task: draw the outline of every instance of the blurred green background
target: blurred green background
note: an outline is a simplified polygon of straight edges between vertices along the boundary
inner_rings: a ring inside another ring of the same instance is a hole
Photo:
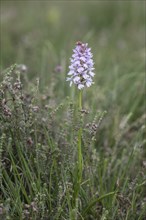
[[[29,80],[35,77],[40,77],[40,87],[44,88],[44,85],[49,85],[55,66],[62,65],[62,70],[56,82],[56,97],[62,98],[72,93],[65,79],[68,70],[69,60],[76,41],[80,40],[84,42],[88,42],[92,50],[94,58],[96,75],[93,89],[89,89],[87,96],[89,106],[93,106],[93,110],[97,108],[97,103],[100,108],[107,109],[119,106],[120,110],[127,114],[128,110],[134,111],[137,117],[144,109],[143,97],[144,85],[145,42],[145,1],[51,1],[6,1],[1,1],[1,69],[6,68],[14,63],[27,65],[28,71]],[[93,95],[95,99],[90,99]]]
[[[30,68],[32,74],[37,74],[41,71],[49,71],[57,64],[60,63],[63,56],[68,60],[75,43],[78,40],[82,40],[89,43],[92,48],[98,72],[99,63],[103,65],[105,69],[110,65],[122,63],[125,68],[132,63],[133,69],[137,63],[144,61],[144,29],[145,25],[144,14],[144,1],[83,1],[8,1],[1,1],[1,67],[4,68],[14,63],[24,63]],[[42,64],[44,69],[42,70]]]

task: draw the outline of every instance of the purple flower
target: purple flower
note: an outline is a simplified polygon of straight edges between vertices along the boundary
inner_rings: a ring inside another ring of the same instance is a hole
[[[60,73],[62,70],[63,69],[61,65],[57,65],[54,70],[56,73]]]
[[[69,67],[70,71],[68,72],[68,76],[66,80],[70,82],[70,86],[73,84],[77,85],[78,89],[82,89],[87,86],[88,87],[89,87],[93,84],[93,80],[92,79],[94,76],[95,75],[93,71],[95,69],[93,68],[94,62],[93,64],[91,49],[89,48],[87,43],[85,44],[79,41],[79,42],[76,43],[76,46],[74,50],[72,51],[74,52],[70,60],[71,60],[71,64]]]

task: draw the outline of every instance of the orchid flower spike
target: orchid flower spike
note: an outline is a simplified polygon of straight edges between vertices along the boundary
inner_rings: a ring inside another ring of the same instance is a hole
[[[74,50],[72,51],[74,52],[70,60],[71,61],[71,65],[69,67],[70,71],[68,72],[68,76],[66,80],[70,82],[70,86],[73,84],[75,84],[79,90],[80,90],[87,86],[88,87],[90,87],[93,83],[92,77],[93,78],[95,74],[93,71],[94,69],[93,65],[94,65],[92,58],[93,56],[89,47],[88,49],[88,45],[86,42],[85,44],[79,41],[79,42],[76,43],[76,46]]]

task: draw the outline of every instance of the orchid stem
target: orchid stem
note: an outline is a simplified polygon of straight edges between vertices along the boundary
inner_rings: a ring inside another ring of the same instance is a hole
[[[75,191],[75,204],[76,212],[78,209],[78,202],[79,194],[82,178],[83,163],[82,152],[82,140],[81,142],[82,136],[82,126],[80,123],[80,126],[78,132],[78,150],[77,148],[78,152],[77,150],[78,156],[77,171],[77,179]],[[79,91],[79,98],[78,102],[79,100],[78,105],[79,111],[83,110],[82,109],[82,93],[83,92]],[[76,214],[77,217],[77,212]],[[81,123],[81,121],[79,122]]]
[[[78,181],[80,187],[80,185],[82,180],[82,176],[83,162],[82,154],[81,143],[82,133],[82,129],[81,124],[78,132],[78,173],[79,171],[78,176]],[[82,91],[79,91],[79,111],[83,110],[82,109]]]

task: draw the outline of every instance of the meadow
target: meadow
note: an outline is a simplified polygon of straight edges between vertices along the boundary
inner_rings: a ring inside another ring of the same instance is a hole
[[[145,15],[145,1],[36,1],[16,1],[0,0],[0,30],[1,34],[0,43],[1,50],[0,55],[0,220],[118,220],[146,220],[146,132],[145,91],[146,87],[145,74]],[[70,60],[77,41],[81,41],[88,44],[92,51],[95,70],[94,83],[91,87],[82,89],[82,106],[79,110],[78,101],[78,88],[74,85],[70,86],[66,79],[70,64]],[[79,143],[81,147],[83,167],[79,170],[78,166],[80,161],[78,147]]]

